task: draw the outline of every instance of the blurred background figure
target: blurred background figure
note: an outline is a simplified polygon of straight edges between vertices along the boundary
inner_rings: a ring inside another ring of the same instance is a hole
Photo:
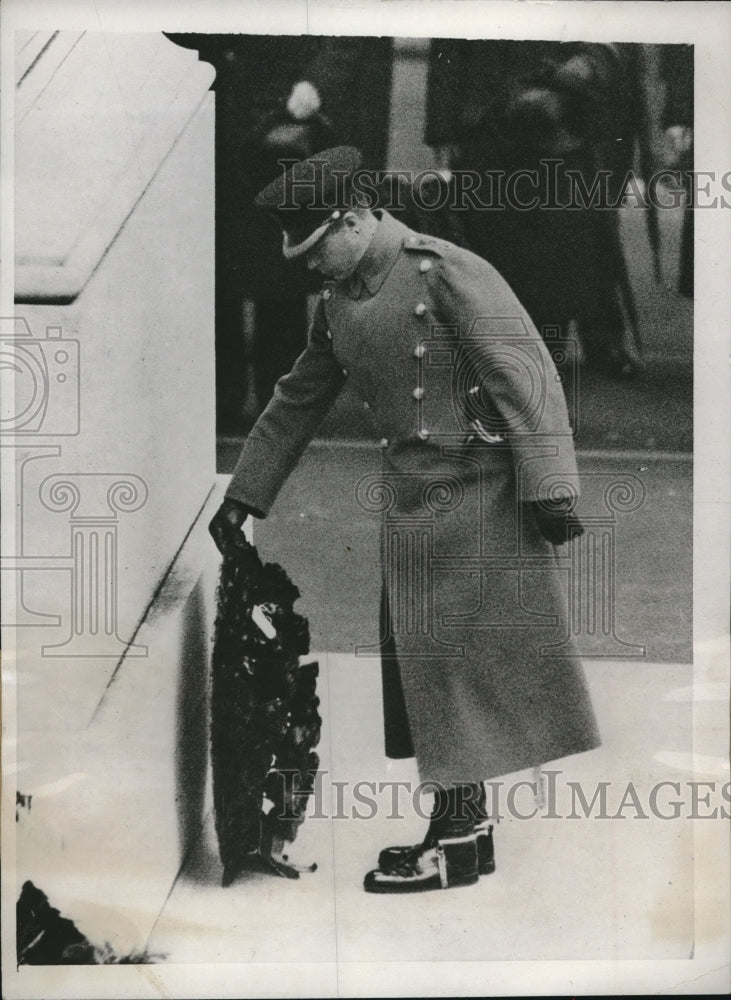
[[[580,172],[589,191],[598,170],[608,171],[608,203],[618,200],[627,171],[633,168],[636,142],[646,131],[638,46],[580,43],[492,41],[436,39],[431,42],[426,109],[426,139],[441,166],[480,172],[538,170],[538,187],[525,188],[518,194],[524,202],[537,193],[540,205],[527,211],[510,205],[491,211],[471,208],[464,213],[464,241],[473,251],[488,259],[508,280],[540,330],[546,327],[578,332],[585,361],[607,376],[631,376],[640,363],[635,308],[620,236],[617,211],[586,208],[567,211],[540,207],[552,201],[567,204],[571,195],[570,171]],[[539,166],[545,160],[558,160],[553,177]]]
[[[245,432],[269,400],[277,379],[289,369],[305,345],[308,293],[316,288],[304,265],[286,264],[281,253],[281,235],[275,222],[252,206],[256,193],[278,174],[280,158],[300,159],[335,144],[353,144],[363,151],[365,168],[382,169],[385,165],[391,70],[391,38],[173,34],[171,40],[199,51],[199,57],[216,67],[216,352],[219,433]]]
[[[665,88],[665,100],[663,118],[665,137],[662,166],[683,172],[683,185],[686,191],[686,202],[681,239],[678,292],[692,298],[694,289],[693,274],[694,261],[693,244],[694,227],[689,173],[693,169],[694,103],[693,68],[693,47],[689,45],[667,45],[660,48],[660,69]]]

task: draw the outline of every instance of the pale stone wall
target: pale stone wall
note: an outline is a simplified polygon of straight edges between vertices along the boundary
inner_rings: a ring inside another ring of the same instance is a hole
[[[196,703],[204,708],[216,555],[200,513],[215,491],[214,289],[214,141],[213,68],[158,34],[132,36],[62,32],[50,40],[39,34],[19,38],[16,146],[16,315],[2,321],[3,354],[20,359],[11,377],[16,409],[4,422],[2,442],[15,457],[15,484],[6,480],[5,499],[16,502],[15,548],[3,562],[5,649],[14,649],[18,699],[18,789],[33,802],[19,827],[18,886],[29,877],[97,943],[111,937],[118,949],[141,947],[178,870],[187,841],[203,807],[207,734],[199,711],[196,741],[184,745],[185,772],[180,772],[181,715],[190,709],[190,678],[196,679]]]

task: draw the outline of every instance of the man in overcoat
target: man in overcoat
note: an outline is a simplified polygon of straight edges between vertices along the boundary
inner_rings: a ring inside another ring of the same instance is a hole
[[[280,218],[285,259],[304,259],[325,278],[305,348],[248,437],[211,532],[222,551],[239,540],[247,516],[264,517],[345,383],[359,396],[382,451],[382,470],[356,484],[361,505],[382,514],[383,601],[381,610],[386,752],[391,757],[415,756],[421,779],[436,787],[434,810],[424,842],[415,846],[386,848],[364,882],[368,892],[405,892],[470,884],[495,867],[482,782],[598,746],[597,730],[579,659],[568,641],[563,575],[554,548],[583,530],[573,511],[579,489],[572,438],[562,387],[549,352],[509,286],[487,261],[450,243],[414,233],[386,211],[365,206],[354,190],[360,156],[351,147],[340,147],[294,165],[260,193],[256,203]]]

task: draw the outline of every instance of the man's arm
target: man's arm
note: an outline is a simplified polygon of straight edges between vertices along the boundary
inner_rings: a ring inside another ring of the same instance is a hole
[[[278,493],[342,388],[345,377],[333,354],[321,298],[308,337],[307,347],[297,360],[290,373],[279,379],[270,402],[255,424],[245,443],[225,496],[228,503],[228,520],[233,520],[232,503],[259,517],[265,517]],[[244,515],[237,529],[243,525]]]
[[[495,424],[489,427],[489,415],[480,430],[502,433],[511,445],[516,472],[520,501],[531,503],[541,533],[556,545],[565,542],[568,524],[579,534],[582,528],[573,513],[579,488],[572,435],[562,386],[551,356],[527,314],[506,282],[489,264],[471,253],[444,257],[433,270],[436,296],[444,323],[458,324],[460,339],[471,360],[481,396],[489,398],[495,409]]]

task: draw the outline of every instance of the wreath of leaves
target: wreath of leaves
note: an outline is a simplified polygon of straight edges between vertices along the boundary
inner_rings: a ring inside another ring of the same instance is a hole
[[[301,825],[320,761],[314,750],[320,739],[321,721],[316,693],[317,662],[300,665],[300,658],[309,652],[309,629],[307,620],[292,609],[300,593],[279,564],[262,564],[254,545],[232,546],[224,555],[218,586],[212,669],[211,704],[211,744],[215,821],[225,885],[258,860],[273,858],[285,843],[293,841]],[[277,634],[270,639],[252,618],[253,609],[260,608]],[[296,878],[294,868],[278,872]]]

